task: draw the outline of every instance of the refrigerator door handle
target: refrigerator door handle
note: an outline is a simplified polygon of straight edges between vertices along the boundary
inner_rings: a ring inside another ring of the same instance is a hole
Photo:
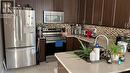
[[[19,18],[20,30],[20,39],[22,42],[23,38],[23,27],[22,20],[23,22],[22,17],[22,11],[20,9],[19,14]]]
[[[15,40],[20,40],[20,36],[19,33],[20,35],[19,26],[19,10],[18,12],[17,10],[18,14],[15,15],[15,29],[16,29],[15,33],[17,33],[16,36],[18,39]]]

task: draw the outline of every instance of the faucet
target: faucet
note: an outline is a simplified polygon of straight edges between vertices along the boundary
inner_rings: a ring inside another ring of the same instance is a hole
[[[97,42],[99,37],[104,37],[106,40],[106,50],[108,47],[109,43],[109,39],[104,35],[98,35],[95,40],[94,46],[95,45],[96,45]]]

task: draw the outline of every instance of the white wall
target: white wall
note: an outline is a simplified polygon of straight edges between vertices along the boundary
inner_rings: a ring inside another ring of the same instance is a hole
[[[1,27],[2,24],[1,24],[1,19],[0,19],[0,73],[3,73],[4,68],[3,68],[2,61],[3,61],[3,44],[2,44],[2,33],[1,32],[2,32],[1,30],[3,30],[1,29],[2,27]],[[1,5],[0,5],[0,12],[1,12]],[[0,0],[0,4],[1,4],[1,0]],[[1,13],[0,13],[1,14]],[[0,18],[1,18],[1,17]]]

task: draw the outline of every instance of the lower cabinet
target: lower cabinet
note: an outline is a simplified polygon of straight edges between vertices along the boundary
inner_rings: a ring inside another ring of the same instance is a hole
[[[66,37],[66,51],[70,51],[79,50],[80,48],[80,43],[77,38],[73,37]]]
[[[80,43],[78,39],[74,37],[73,46],[74,50],[79,50],[80,48]]]
[[[73,42],[74,38],[72,37],[66,37],[66,51],[73,51],[74,50],[73,46]]]
[[[58,64],[58,73],[69,73],[63,66],[59,61]]]
[[[39,61],[42,62],[46,60],[45,55],[45,49],[46,39],[38,39],[39,43],[38,46],[39,44]]]

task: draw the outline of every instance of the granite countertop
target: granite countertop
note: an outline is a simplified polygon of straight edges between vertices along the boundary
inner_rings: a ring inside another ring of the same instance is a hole
[[[116,73],[130,70],[130,53],[127,52],[126,54],[126,58],[125,62],[122,62],[124,63],[120,65],[113,63],[114,64],[109,64],[104,61],[103,62],[95,63],[89,63],[85,61],[82,59],[81,59],[76,55],[75,55],[73,51],[72,52],[68,52],[56,53],[55,56],[57,59],[64,67],[68,72],[69,73]]]

